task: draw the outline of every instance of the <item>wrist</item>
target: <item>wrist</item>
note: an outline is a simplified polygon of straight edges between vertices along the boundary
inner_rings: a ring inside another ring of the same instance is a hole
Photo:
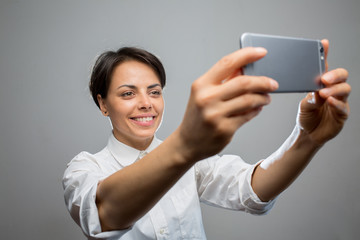
[[[300,146],[310,150],[311,151],[316,151],[320,149],[324,144],[325,143],[320,143],[313,138],[310,134],[303,129],[300,129],[298,137],[295,143],[296,144]]]
[[[187,145],[190,145],[187,141],[182,138],[181,134],[180,129],[176,129],[164,142],[166,145],[167,152],[168,150],[170,155],[171,154],[173,160],[176,167],[184,167],[189,168],[194,164],[201,159],[197,159],[192,147]]]

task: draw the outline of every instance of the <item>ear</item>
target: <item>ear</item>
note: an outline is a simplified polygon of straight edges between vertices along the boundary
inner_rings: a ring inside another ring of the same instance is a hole
[[[99,95],[98,93],[97,98],[100,108],[101,111],[104,116],[108,116],[109,114],[108,109],[107,111],[106,103],[105,99],[102,98],[100,94]]]

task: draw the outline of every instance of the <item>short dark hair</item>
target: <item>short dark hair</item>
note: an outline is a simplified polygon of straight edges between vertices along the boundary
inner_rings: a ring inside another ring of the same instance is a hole
[[[145,50],[139,48],[133,47],[124,47],[114,51],[108,51],[101,54],[97,59],[92,70],[92,72],[89,84],[89,88],[94,101],[100,109],[100,106],[97,97],[99,93],[102,98],[106,98],[111,81],[112,75],[115,68],[122,63],[128,61],[134,60],[145,64],[155,71],[160,81],[161,87],[164,88],[166,81],[166,77],[164,68],[160,60],[156,56]]]

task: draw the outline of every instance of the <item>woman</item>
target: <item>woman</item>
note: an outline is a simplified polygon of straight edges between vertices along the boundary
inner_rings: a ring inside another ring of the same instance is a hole
[[[321,146],[340,132],[349,113],[347,100],[351,87],[345,82],[348,76],[346,69],[337,69],[323,74],[322,81],[326,87],[318,92],[306,96],[301,102],[297,124],[292,134],[280,148],[268,158],[253,165],[246,164],[240,157],[231,155],[221,156],[216,155],[229,143],[236,130],[259,113],[264,105],[271,103],[268,93],[275,90],[278,86],[277,82],[266,77],[243,76],[240,69],[247,64],[259,60],[267,54],[264,48],[246,48],[235,52],[223,58],[192,84],[191,94],[183,120],[179,127],[163,143],[156,138],[155,134],[162,120],[164,105],[162,90],[165,85],[165,74],[162,64],[155,56],[143,50],[135,48],[123,48],[115,52],[106,52],[99,57],[93,69],[90,84],[90,89],[94,100],[104,116],[108,116],[112,123],[113,131],[105,148],[94,155],[86,152],[80,153],[69,163],[64,175],[65,200],[72,217],[80,226],[89,239],[206,239],[202,223],[199,201],[229,209],[246,211],[255,214],[264,214],[272,207],[274,200],[301,172]],[[329,41],[323,40],[322,42],[327,53]]]

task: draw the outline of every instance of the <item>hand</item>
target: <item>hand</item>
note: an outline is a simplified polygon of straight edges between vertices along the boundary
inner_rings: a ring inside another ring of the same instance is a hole
[[[258,60],[266,55],[266,50],[262,48],[244,48],[224,57],[214,65],[211,69],[192,84],[191,93],[190,97],[183,121],[179,128],[180,138],[188,157],[196,161],[215,154],[221,151],[230,141],[236,130],[245,123],[255,117],[261,110],[263,106],[270,103],[270,98],[268,93],[277,89],[278,85],[276,81],[266,77],[243,76],[241,68],[247,64]]]
[[[351,91],[350,85],[346,81],[349,73],[344,69],[340,68],[325,73],[321,78],[321,81],[326,87],[315,93],[310,93],[302,100],[300,108],[301,109],[299,118],[300,124],[304,130],[316,144],[321,145],[336,136],[341,130],[349,114],[350,110],[347,99]],[[326,40],[321,40],[325,50],[325,58],[327,58],[329,42]],[[326,72],[328,65],[326,59]]]

